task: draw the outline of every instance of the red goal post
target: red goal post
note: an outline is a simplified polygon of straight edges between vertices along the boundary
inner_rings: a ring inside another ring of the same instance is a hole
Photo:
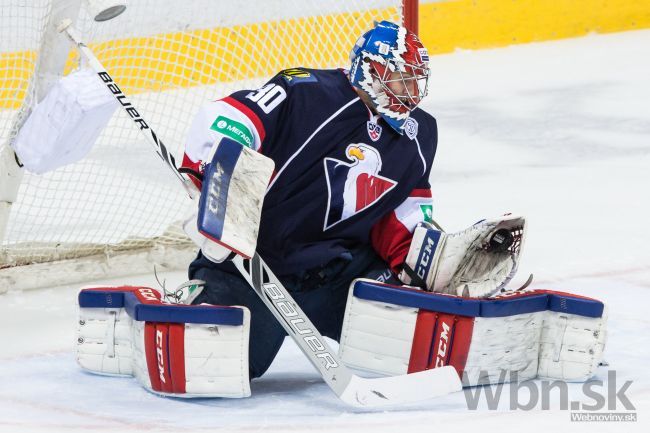
[[[417,0],[403,0],[402,5],[403,24],[407,29],[416,34],[418,34],[419,30],[419,15],[418,11],[419,1]]]

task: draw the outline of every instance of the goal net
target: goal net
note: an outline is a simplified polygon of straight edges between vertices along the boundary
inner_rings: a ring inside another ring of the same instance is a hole
[[[62,18],[72,19],[83,38],[176,157],[181,158],[188,126],[199,106],[242,88],[255,88],[281,69],[299,66],[315,68],[347,67],[349,52],[357,37],[377,20],[404,22],[405,11],[413,11],[417,2],[397,0],[236,0],[228,2],[209,0],[131,0],[113,3],[91,0],[0,0],[0,195],[0,291],[56,285],[92,279],[152,271],[153,267],[184,269],[197,251],[178,225],[189,210],[190,202],[184,191],[123,112],[118,109],[88,156],[82,161],[42,175],[32,175],[19,167],[10,144],[34,106],[57,80],[84,65],[82,59],[56,27]],[[95,20],[98,6],[122,3],[128,7],[121,15],[102,23]]]

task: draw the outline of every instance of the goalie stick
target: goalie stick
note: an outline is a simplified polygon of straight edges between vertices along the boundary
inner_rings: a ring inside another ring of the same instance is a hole
[[[411,374],[391,377],[365,378],[356,375],[343,364],[316,328],[258,254],[256,252],[251,259],[247,260],[238,255],[232,260],[239,271],[321,375],[326,383],[343,402],[353,406],[373,407],[425,400],[459,390],[463,387],[456,371],[451,365]],[[179,172],[173,157],[153,130],[120,89],[103,66],[83,41],[70,20],[63,20],[59,26],[58,30],[65,33],[81,52],[88,63],[148,140],[154,147],[156,152],[182,183],[191,197],[195,197],[199,192],[192,182]]]

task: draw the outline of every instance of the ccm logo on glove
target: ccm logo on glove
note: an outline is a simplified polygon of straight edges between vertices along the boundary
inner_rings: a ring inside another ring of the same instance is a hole
[[[416,273],[423,281],[428,274],[430,268],[433,261],[433,255],[435,251],[440,240],[440,232],[429,231],[426,236],[425,241],[420,253],[420,257],[418,259],[418,265],[416,269]]]

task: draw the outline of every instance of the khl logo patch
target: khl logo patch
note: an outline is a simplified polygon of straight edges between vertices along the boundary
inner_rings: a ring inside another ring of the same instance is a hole
[[[368,121],[367,123],[367,127],[369,136],[373,142],[374,142],[378,141],[381,136],[382,131],[382,127],[373,121]]]
[[[345,152],[346,158],[352,162],[340,161],[330,157],[323,159],[328,190],[328,204],[323,229],[324,231],[372,206],[396,186],[398,182],[380,175],[382,164],[380,153],[370,145],[360,143],[348,145]]]

